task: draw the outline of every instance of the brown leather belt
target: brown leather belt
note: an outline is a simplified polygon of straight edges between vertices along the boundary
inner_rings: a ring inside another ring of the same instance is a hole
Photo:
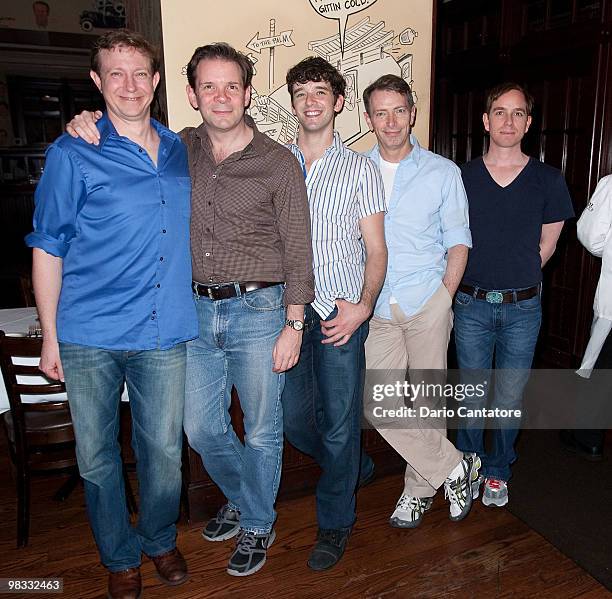
[[[280,282],[248,282],[240,283],[236,282],[212,285],[205,285],[193,280],[192,289],[196,295],[206,297],[214,301],[240,296],[246,293],[257,290],[281,284]]]
[[[512,303],[532,298],[539,294],[540,287],[539,285],[517,291],[507,291],[503,292],[497,291],[490,291],[483,289],[473,287],[465,284],[460,284],[458,290],[470,295],[478,299],[485,300],[490,303]]]

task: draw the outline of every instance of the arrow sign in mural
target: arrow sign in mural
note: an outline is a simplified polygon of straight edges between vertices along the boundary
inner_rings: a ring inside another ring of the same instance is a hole
[[[277,35],[261,38],[259,36],[259,32],[250,40],[246,46],[249,49],[260,54],[262,49],[270,49],[276,46],[283,46],[290,47],[295,45],[291,37],[293,30],[287,30]]]

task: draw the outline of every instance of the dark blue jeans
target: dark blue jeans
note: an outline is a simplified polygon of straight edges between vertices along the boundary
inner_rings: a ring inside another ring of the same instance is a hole
[[[461,371],[462,382],[469,383],[488,381],[493,362],[496,369],[494,395],[489,407],[504,410],[521,409],[523,390],[528,380],[541,322],[541,303],[539,294],[529,299],[510,303],[492,304],[458,290],[454,303],[454,330],[458,364]],[[514,446],[520,425],[520,420],[493,423],[491,451],[485,453],[483,419],[461,419],[457,437],[457,449],[466,452],[475,452],[480,456],[482,463],[481,473],[485,476],[508,481],[511,475],[510,466],[516,459]],[[487,393],[482,397],[472,397],[462,402],[468,409],[487,407]]]
[[[285,388],[282,396],[285,432],[289,442],[301,451],[313,457],[322,469],[316,492],[318,526],[323,529],[349,529],[355,521],[355,495],[360,469],[361,437],[360,423],[365,365],[364,343],[368,332],[367,321],[360,326],[345,345],[339,347],[320,343],[325,337],[321,330],[320,317],[308,304],[305,310],[305,325],[299,363],[286,374]],[[333,319],[337,313],[335,309],[327,320]]]

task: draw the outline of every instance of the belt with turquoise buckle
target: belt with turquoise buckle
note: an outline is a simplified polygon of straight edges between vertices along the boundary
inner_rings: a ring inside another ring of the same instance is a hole
[[[484,300],[489,303],[494,304],[511,303],[516,301],[520,301],[532,298],[539,294],[540,290],[540,285],[516,291],[508,291],[504,292],[498,291],[490,291],[461,283],[457,289],[480,300]]]
[[[488,291],[485,295],[485,301],[489,303],[495,304],[499,304],[503,303],[504,297],[504,293],[497,291]]]

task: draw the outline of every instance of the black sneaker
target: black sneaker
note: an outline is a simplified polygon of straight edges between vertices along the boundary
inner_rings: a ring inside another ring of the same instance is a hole
[[[218,541],[223,541],[231,538],[238,534],[240,527],[240,513],[230,507],[226,503],[218,512],[216,516],[207,523],[202,532],[202,536],[207,540],[215,542]]]
[[[227,569],[227,573],[233,576],[247,576],[256,572],[262,568],[266,560],[267,549],[271,546],[275,538],[275,531],[265,534],[258,534],[241,530],[236,543],[236,547],[230,558]]]
[[[310,568],[316,571],[321,571],[329,569],[336,565],[342,557],[351,533],[351,529],[319,529],[317,535],[317,541],[309,557],[307,564]]]

